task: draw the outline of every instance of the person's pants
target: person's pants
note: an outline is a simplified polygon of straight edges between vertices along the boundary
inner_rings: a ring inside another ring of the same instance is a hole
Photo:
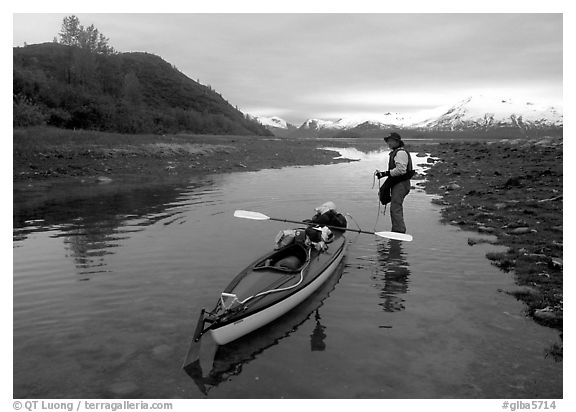
[[[390,213],[392,225],[391,232],[406,233],[406,228],[403,215],[403,203],[405,196],[409,193],[410,189],[410,181],[406,180],[398,183],[393,186],[391,190],[391,194]]]

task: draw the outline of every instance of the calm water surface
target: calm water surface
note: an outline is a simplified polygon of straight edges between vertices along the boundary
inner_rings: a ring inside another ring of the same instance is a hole
[[[203,360],[203,376],[190,376],[181,369],[201,307],[212,308],[220,292],[241,268],[272,247],[275,234],[291,225],[235,219],[232,213],[238,208],[290,219],[310,218],[314,207],[330,199],[366,230],[390,230],[389,216],[378,217],[377,189],[372,187],[372,171],[387,164],[387,153],[350,151],[345,154],[361,160],[353,163],[210,176],[190,181],[119,190],[113,185],[83,186],[63,184],[50,190],[62,192],[54,200],[20,204],[15,193],[13,245],[14,273],[14,398],[349,398],[562,398],[562,364],[545,355],[552,345],[560,341],[557,332],[537,325],[523,315],[525,306],[497,290],[514,286],[512,277],[491,266],[484,254],[497,248],[487,245],[468,246],[467,238],[479,236],[439,223],[440,212],[427,195],[415,187],[405,202],[406,224],[415,241],[402,243],[349,232],[346,261],[324,288],[292,313],[248,338],[219,348],[215,354]]]

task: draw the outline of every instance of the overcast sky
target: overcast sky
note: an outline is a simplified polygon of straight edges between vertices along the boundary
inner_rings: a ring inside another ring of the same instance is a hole
[[[562,105],[563,23],[561,14],[374,14],[76,14],[84,26],[95,25],[117,51],[143,51],[159,55],[191,78],[210,85],[241,110],[254,115],[279,116],[297,125],[309,118],[334,119],[356,115],[382,114],[389,111],[411,112],[454,103],[472,94],[485,94]],[[68,14],[14,14],[13,19],[13,46],[51,41],[57,35],[63,18]]]

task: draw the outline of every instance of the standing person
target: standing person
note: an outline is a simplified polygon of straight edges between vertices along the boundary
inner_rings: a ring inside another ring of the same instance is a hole
[[[391,150],[389,157],[388,171],[382,172],[376,170],[375,174],[378,178],[387,177],[385,183],[381,186],[379,195],[381,203],[385,205],[390,203],[390,213],[393,232],[406,233],[406,228],[403,215],[403,202],[411,187],[410,180],[413,176],[414,172],[411,157],[409,153],[404,147],[404,143],[398,133],[394,132],[383,138]]]

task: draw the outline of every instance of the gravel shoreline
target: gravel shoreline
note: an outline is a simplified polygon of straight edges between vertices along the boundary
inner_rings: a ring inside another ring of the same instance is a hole
[[[429,169],[426,192],[442,196],[434,201],[442,206],[442,218],[444,222],[459,226],[464,229],[495,236],[497,240],[493,243],[506,246],[508,252],[487,254],[487,258],[504,271],[513,273],[518,287],[500,292],[509,294],[524,302],[527,306],[527,314],[540,324],[563,331],[563,161],[562,138],[545,138],[532,140],[513,140],[490,143],[458,143],[442,144],[436,147],[433,154],[440,160]],[[552,355],[561,358],[563,348],[557,347]],[[470,238],[470,246],[487,240]]]

